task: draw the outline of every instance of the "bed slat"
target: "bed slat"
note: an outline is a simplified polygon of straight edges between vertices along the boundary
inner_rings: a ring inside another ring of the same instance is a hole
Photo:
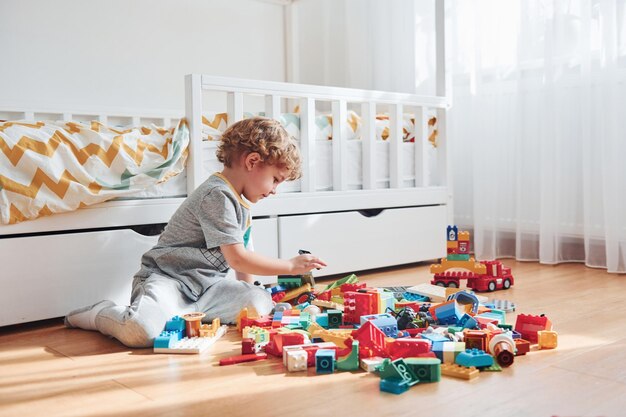
[[[265,115],[269,118],[278,119],[281,113],[280,108],[280,97],[276,95],[267,95],[265,98]]]
[[[332,116],[333,120],[332,129],[333,134],[332,145],[333,169],[333,190],[338,190],[342,191],[347,190],[347,167],[348,163],[347,158],[347,104],[345,100],[332,101]]]
[[[316,158],[315,143],[315,100],[311,98],[305,98],[300,100],[300,143],[302,158],[302,167],[301,192],[311,192],[315,191],[315,166],[314,162]]]
[[[228,126],[229,126],[243,119],[243,94],[240,92],[235,92],[231,93],[228,93],[227,100]]]
[[[426,186],[428,182],[428,167],[426,157],[426,149],[428,145],[428,122],[427,109],[421,106],[415,114],[415,141],[414,145],[415,155],[415,187],[421,187]]]
[[[371,102],[366,102],[361,105],[362,131],[361,132],[363,173],[363,189],[376,189],[375,172],[376,162],[374,149],[376,138],[376,103],[369,101]]]
[[[389,120],[389,136],[388,140],[390,143],[390,188],[402,188],[403,183],[402,180],[402,156],[403,134],[402,124],[403,120],[403,104],[390,105]]]

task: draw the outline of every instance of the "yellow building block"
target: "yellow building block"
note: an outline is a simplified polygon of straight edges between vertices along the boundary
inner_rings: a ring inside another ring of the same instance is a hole
[[[432,264],[430,267],[430,272],[433,274],[443,273],[449,269],[457,268],[464,269],[477,274],[486,274],[486,265],[479,262],[476,262],[474,258],[470,258],[470,259],[466,261],[462,261],[458,260],[454,261],[449,260],[446,258],[442,258],[440,264]]]
[[[441,363],[440,367],[441,371],[441,375],[449,376],[464,379],[471,380],[479,376],[479,372],[477,368],[473,367],[467,367],[461,366],[457,364],[451,363]]]
[[[538,345],[539,349],[553,349],[557,347],[558,340],[558,336],[557,332],[549,330],[543,330],[537,332],[538,336]]]

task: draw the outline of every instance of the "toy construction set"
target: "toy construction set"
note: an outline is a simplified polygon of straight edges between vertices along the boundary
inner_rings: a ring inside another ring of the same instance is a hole
[[[536,350],[557,348],[557,335],[546,315],[518,314],[514,325],[506,322],[506,313],[515,310],[515,305],[508,300],[488,298],[478,293],[509,289],[515,283],[510,268],[506,268],[498,261],[477,261],[469,255],[469,232],[458,232],[456,225],[447,228],[447,256],[438,264],[431,265],[432,282],[409,287],[372,288],[351,274],[318,291],[311,274],[300,276],[278,276],[278,285],[268,289],[277,305],[272,315],[258,316],[254,311],[242,310],[237,319],[237,330],[241,335],[241,355],[220,359],[220,366],[272,358],[280,358],[287,372],[308,372],[308,368],[314,368],[317,374],[362,370],[380,375],[380,390],[397,394],[404,392],[414,385],[440,381],[441,375],[469,380],[479,377],[480,371],[499,371],[514,364],[516,357]],[[226,332],[227,326],[222,326],[217,318],[210,324],[202,324],[203,313],[193,313],[168,320],[164,332],[155,340],[154,351],[169,353],[201,353]]]

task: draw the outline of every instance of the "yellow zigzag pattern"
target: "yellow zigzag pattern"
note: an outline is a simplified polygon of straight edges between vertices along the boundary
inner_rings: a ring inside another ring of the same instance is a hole
[[[166,159],[168,154],[168,145],[172,142],[171,138],[166,139],[165,143],[160,149],[154,145],[138,140],[136,150],[123,143],[123,136],[119,135],[114,137],[113,141],[110,147],[106,150],[97,144],[90,144],[81,149],[77,147],[64,135],[60,131],[56,131],[46,144],[23,135],[16,145],[12,149],[4,139],[0,137],[0,149],[15,167],[26,151],[29,150],[40,154],[49,157],[53,156],[60,144],[65,144],[69,148],[82,166],[91,156],[96,156],[109,168],[119,152],[120,145],[129,156],[134,160],[137,165],[141,164],[145,150],[161,155],[162,158]]]
[[[0,174],[0,187],[6,190],[32,198],[36,197],[42,185],[45,185],[62,200],[69,187],[70,183],[74,182],[81,184],[65,169],[59,181],[55,181],[38,167],[30,184],[26,186],[10,179]],[[88,185],[89,190],[95,194],[98,194],[102,188],[99,184],[93,182]]]
[[[222,121],[227,124],[227,113],[217,113],[211,123],[205,116],[202,116],[202,123],[211,127],[215,129],[218,129]]]

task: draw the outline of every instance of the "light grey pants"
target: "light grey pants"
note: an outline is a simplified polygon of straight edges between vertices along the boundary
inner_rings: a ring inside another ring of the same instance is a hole
[[[144,280],[134,280],[130,306],[114,306],[103,309],[95,318],[96,326],[101,333],[114,337],[128,347],[152,347],[154,340],[164,329],[166,321],[177,315],[198,311],[206,313],[205,321],[210,321],[218,317],[223,324],[233,323],[241,309],[252,306],[261,315],[269,314],[274,306],[268,292],[261,288],[242,281],[225,278],[212,285],[194,302],[182,292],[182,282],[153,273],[148,279]]]

